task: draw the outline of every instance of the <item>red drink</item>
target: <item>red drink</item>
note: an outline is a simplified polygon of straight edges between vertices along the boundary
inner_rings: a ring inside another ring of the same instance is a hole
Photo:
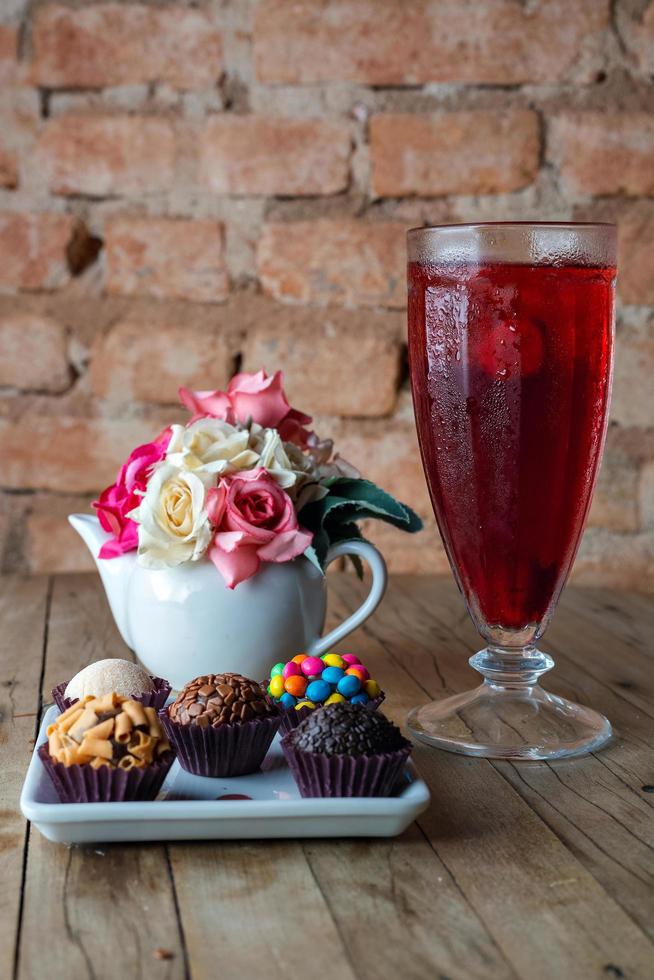
[[[546,621],[572,565],[590,503],[602,450],[610,388],[614,267],[566,266],[496,263],[480,265],[453,262],[441,266],[414,262],[409,265],[409,347],[412,387],[421,452],[433,505],[449,558],[479,628],[485,624],[516,630]]]

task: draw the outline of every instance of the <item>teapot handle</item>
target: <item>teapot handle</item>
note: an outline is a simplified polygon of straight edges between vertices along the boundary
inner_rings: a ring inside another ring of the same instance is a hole
[[[315,640],[307,650],[312,656],[320,656],[360,626],[372,615],[383,598],[387,585],[388,574],[386,564],[380,552],[369,542],[357,540],[339,542],[328,550],[325,563],[325,567],[338,557],[349,555],[356,555],[365,560],[372,571],[372,583],[369,593],[360,607],[339,625],[326,635]]]

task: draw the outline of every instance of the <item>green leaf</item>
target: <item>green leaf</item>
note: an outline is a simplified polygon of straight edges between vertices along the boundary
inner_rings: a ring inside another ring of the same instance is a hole
[[[378,519],[413,534],[422,529],[422,521],[411,508],[397,500],[370,481],[361,479],[337,478],[330,481],[328,495],[305,506],[299,514],[300,523],[314,535],[313,544],[319,562],[323,565],[330,544],[345,540],[362,538],[355,521],[367,519]]]

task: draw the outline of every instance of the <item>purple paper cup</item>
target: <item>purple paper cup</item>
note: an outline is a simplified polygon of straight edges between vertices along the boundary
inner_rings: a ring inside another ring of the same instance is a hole
[[[284,708],[268,696],[269,701],[277,707],[281,715],[281,719],[280,732],[285,734],[294,730],[307,717],[316,709],[305,707],[298,709],[292,707],[288,709]],[[377,710],[385,699],[385,695],[382,691],[378,697],[369,701],[362,707],[372,710]]]
[[[162,678],[152,676],[153,685],[155,690],[138,695],[131,695],[132,699],[140,702],[145,707],[153,707],[158,710],[164,707],[172,689],[170,683],[166,680]],[[66,710],[79,699],[66,698],[64,695],[65,690],[69,682],[64,682],[52,689],[52,696],[54,701],[61,712]]]
[[[281,740],[283,751],[302,797],[382,797],[395,795],[413,745],[407,740],[402,748],[392,752],[354,757],[345,755],[328,756],[323,753],[316,753],[299,750],[295,747],[292,733],[287,733]]]
[[[280,715],[268,716],[233,724],[223,724],[214,729],[210,724],[205,729],[194,723],[182,724],[171,720],[167,709],[161,709],[158,714],[164,729],[182,767],[191,774],[215,778],[239,776],[256,772],[260,767],[268,751],[280,724]]]
[[[149,801],[156,797],[175,758],[174,751],[168,751],[156,761],[144,768],[127,770],[104,767],[93,769],[89,764],[83,765],[78,764],[67,767],[51,758],[46,742],[38,748],[38,754],[45,769],[53,784],[61,803],[87,803],[110,802]]]

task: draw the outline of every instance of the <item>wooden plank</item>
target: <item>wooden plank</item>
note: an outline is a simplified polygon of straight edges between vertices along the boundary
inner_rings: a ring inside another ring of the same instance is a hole
[[[548,638],[555,637],[558,643],[546,643],[559,665],[546,682],[549,689],[592,705],[610,717],[619,734],[614,741],[596,757],[551,764],[512,765],[499,762],[493,763],[531,806],[650,937],[654,938],[654,823],[652,815],[654,795],[643,789],[653,778],[654,727],[649,716],[637,711],[621,695],[620,685],[604,683],[586,670],[585,664],[594,658],[596,638],[586,632],[575,613],[565,606],[558,611]],[[443,626],[452,621],[452,646],[461,643],[466,654],[477,647],[477,639],[468,622],[452,614],[452,591],[423,582],[413,582],[410,595]],[[574,648],[576,660],[572,661],[557,647],[561,641],[565,650]],[[605,629],[604,647],[612,648],[612,635]],[[651,672],[638,671],[649,688]]]
[[[304,850],[313,872],[361,977],[365,980],[423,980],[434,977],[446,977],[450,980],[500,979],[517,976],[462,894],[457,884],[419,828],[415,825],[400,838],[386,841],[320,841],[306,843]],[[433,809],[439,808],[435,799]]]
[[[153,976],[174,980],[186,976],[185,951],[177,917],[174,891],[165,846],[141,845],[66,848],[43,839],[37,831],[31,831],[28,855],[18,977],[28,979],[47,976],[140,978]],[[124,654],[125,649],[111,622],[99,580],[94,576],[57,577],[53,591],[44,676],[44,695],[48,698],[51,685],[68,678],[91,659]],[[157,948],[168,950],[173,959],[159,961],[153,957]]]
[[[352,980],[358,975],[334,923],[329,909],[305,859],[301,846],[294,842],[271,841],[259,843],[223,843],[205,845],[171,845],[170,853],[193,980],[240,980],[262,976],[270,980],[284,980],[307,972],[324,980]]]
[[[436,852],[519,975],[533,977],[604,975],[602,971],[622,970],[626,976],[650,976],[654,946],[620,906],[559,840],[498,770],[484,760],[473,760],[419,747],[415,750],[418,764],[441,803],[419,821]],[[451,585],[414,580],[397,583],[376,615],[357,636],[357,650],[372,660],[375,646],[387,656],[381,682],[389,686],[392,712],[402,711],[446,690],[465,689],[473,678],[465,662],[469,648],[456,633],[464,622]],[[353,581],[333,585],[348,608],[357,604],[360,589]],[[546,765],[525,764],[522,769],[547,769]],[[418,593],[428,591],[429,603]],[[583,768],[585,759],[574,764]],[[529,939],[524,941],[528,923]]]
[[[23,855],[26,842],[25,823],[18,808],[18,799],[32,750],[39,705],[38,679],[41,673],[46,619],[48,580],[44,578],[26,579],[15,577],[3,577],[0,590],[0,749],[0,878],[2,885],[0,892],[0,977],[10,977],[13,970],[22,891]]]
[[[605,624],[613,635],[620,638],[639,652],[650,657],[654,656],[654,595],[621,592],[602,589],[581,588],[575,587],[564,592],[561,604],[562,608],[571,608],[577,615]]]

